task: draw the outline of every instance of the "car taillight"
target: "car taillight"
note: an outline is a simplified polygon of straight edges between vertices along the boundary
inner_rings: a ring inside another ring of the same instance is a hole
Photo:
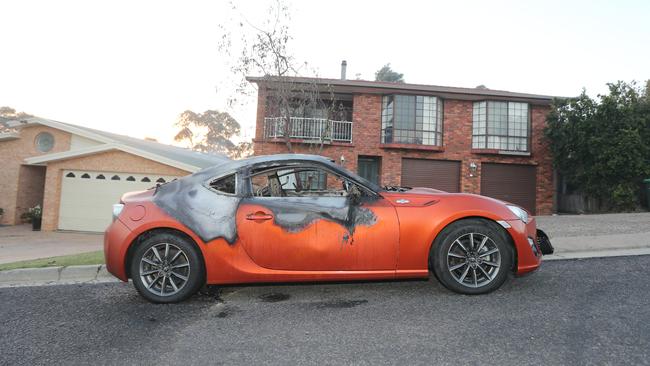
[[[113,221],[114,221],[118,218],[124,207],[124,204],[120,204],[114,204],[112,207],[112,213]]]

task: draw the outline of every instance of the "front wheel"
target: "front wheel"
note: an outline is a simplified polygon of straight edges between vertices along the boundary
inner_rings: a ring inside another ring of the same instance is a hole
[[[436,240],[431,255],[431,265],[436,276],[443,285],[453,291],[464,294],[481,294],[493,291],[500,287],[506,280],[513,263],[512,250],[505,233],[501,229],[490,223],[482,220],[471,219],[455,222],[443,231]]]
[[[194,245],[177,235],[169,233],[160,233],[152,236],[143,241],[135,250],[130,270],[134,286],[143,297],[152,302],[159,303],[171,303],[185,300],[197,292],[204,282],[204,267],[203,262]]]

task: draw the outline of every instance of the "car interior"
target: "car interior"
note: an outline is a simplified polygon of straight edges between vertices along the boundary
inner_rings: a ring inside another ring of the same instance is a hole
[[[360,195],[360,191],[356,184],[350,182],[344,178],[314,166],[293,166],[289,167],[282,167],[257,171],[254,171],[251,177],[251,190],[254,196],[259,197],[345,197],[353,194]]]

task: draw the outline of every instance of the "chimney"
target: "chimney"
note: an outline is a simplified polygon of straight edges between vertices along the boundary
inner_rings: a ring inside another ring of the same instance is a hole
[[[346,80],[346,73],[347,63],[344,59],[341,64],[341,80]]]

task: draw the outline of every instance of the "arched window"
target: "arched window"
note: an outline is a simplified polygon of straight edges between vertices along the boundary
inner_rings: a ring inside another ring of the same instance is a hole
[[[160,183],[164,183],[166,182],[165,179],[163,179],[162,177],[160,178],[155,182]]]
[[[89,179],[91,178],[89,174],[87,173],[85,173],[80,177],[84,179]]]
[[[137,180],[132,176],[129,176],[126,180],[127,181],[133,181]]]
[[[70,172],[65,176],[68,178],[74,178],[76,177],[74,173]]]
[[[96,179],[103,180],[105,179],[105,176],[103,174],[99,174],[96,178]]]
[[[151,181],[148,177],[144,177],[141,181],[142,182],[151,182]]]
[[[122,180],[121,179],[118,175],[115,175],[110,179],[116,181]]]

